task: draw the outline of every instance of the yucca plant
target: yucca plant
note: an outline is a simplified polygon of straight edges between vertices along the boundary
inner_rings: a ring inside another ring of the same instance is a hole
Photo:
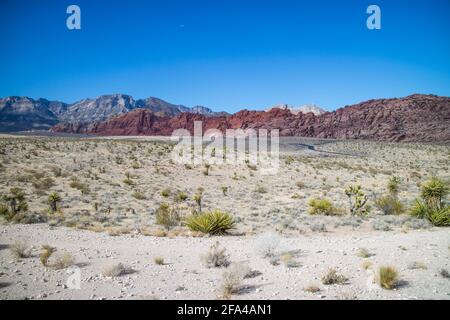
[[[58,193],[54,192],[50,194],[48,198],[48,202],[50,206],[51,212],[54,213],[57,211],[57,205],[61,200],[61,198]]]
[[[447,185],[439,179],[434,176],[432,179],[422,185],[421,190],[421,196],[424,200],[429,208],[436,210],[442,209],[442,200],[445,198],[449,191],[449,189]]]
[[[185,224],[190,230],[212,235],[222,235],[226,234],[229,230],[234,228],[235,222],[231,215],[227,213],[223,212],[219,210],[214,210],[216,211],[201,213],[203,214],[194,214],[186,217]]]

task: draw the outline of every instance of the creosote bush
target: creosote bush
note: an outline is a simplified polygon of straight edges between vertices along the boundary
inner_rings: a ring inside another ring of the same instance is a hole
[[[201,232],[205,234],[216,235],[224,235],[230,230],[234,228],[235,222],[230,214],[223,212],[219,210],[215,210],[215,211],[198,214],[193,214],[185,218],[185,222],[186,226],[191,230]]]
[[[179,225],[181,219],[179,213],[175,209],[170,207],[167,203],[162,203],[156,211],[156,223],[163,226],[168,230],[173,227]]]
[[[314,198],[309,201],[309,213],[312,215],[332,215],[334,212],[334,208],[332,204],[329,200],[325,199],[318,199]]]
[[[375,201],[375,207],[379,209],[381,211],[386,215],[398,215],[403,213],[404,211],[404,207],[402,203],[397,199],[397,197],[391,195],[388,195],[377,198]]]

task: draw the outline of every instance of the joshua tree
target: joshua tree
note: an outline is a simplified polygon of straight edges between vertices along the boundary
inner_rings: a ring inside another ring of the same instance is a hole
[[[356,186],[349,186],[345,191],[345,193],[349,199],[350,208],[351,216],[363,214],[363,209],[368,199],[367,197],[361,189],[361,188],[360,184]]]
[[[11,213],[14,215],[20,211],[26,211],[28,208],[23,191],[19,188],[11,188],[10,190],[10,194],[5,196],[4,195],[4,200],[8,202],[10,207]]]
[[[57,205],[61,200],[61,198],[58,193],[54,192],[50,194],[48,198],[48,202],[50,206],[52,213],[55,213],[57,210]]]

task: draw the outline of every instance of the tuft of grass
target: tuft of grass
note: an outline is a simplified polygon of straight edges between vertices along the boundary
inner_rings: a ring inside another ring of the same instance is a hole
[[[185,201],[188,197],[188,195],[184,192],[179,192],[176,199],[181,202]]]
[[[48,267],[49,265],[49,259],[51,256],[56,250],[56,248],[52,247],[49,245],[43,245],[42,247],[42,251],[39,257],[40,259],[41,264],[45,267]]]
[[[395,267],[389,266],[381,266],[378,271],[378,282],[379,284],[382,288],[390,290],[395,288],[398,283],[398,273]]]
[[[201,232],[205,234],[216,235],[222,235],[227,234],[229,230],[233,229],[235,225],[235,221],[230,214],[223,212],[219,210],[214,211],[191,215],[186,218],[185,223],[188,228],[193,231],[197,231]]]
[[[171,193],[170,189],[166,188],[162,190],[161,191],[161,196],[165,197],[169,197]]]
[[[29,246],[26,243],[18,241],[9,247],[9,248],[15,257],[17,259],[21,259],[30,257],[30,255],[31,255]]]
[[[320,288],[317,285],[311,284],[304,288],[304,291],[310,293],[314,294],[315,293],[320,292]]]
[[[164,258],[159,256],[154,258],[154,263],[158,265],[164,265]]]
[[[106,268],[103,272],[102,274],[106,277],[108,277],[113,278],[122,276],[133,272],[132,271],[131,269],[126,267],[124,264],[120,263],[118,263]]]
[[[136,191],[134,193],[133,191],[132,197],[133,197],[138,200],[145,200],[146,198],[146,197],[142,192]]]
[[[363,260],[362,267],[365,270],[367,270],[372,267],[373,263],[371,261],[367,260],[365,260],[364,262]]]
[[[226,253],[226,249],[224,248],[220,248],[220,246],[219,242],[217,242],[211,246],[208,252],[201,256],[201,260],[205,266],[205,267],[210,268],[215,268],[226,267],[230,264],[228,255]]]
[[[357,252],[357,256],[361,258],[368,258],[372,256],[372,254],[365,248],[359,248]]]
[[[337,273],[336,269],[332,268],[327,271],[327,272],[321,279],[321,280],[324,285],[328,285],[339,284],[341,285],[347,283],[348,279],[348,278],[343,275]]]
[[[65,269],[73,265],[75,261],[75,260],[72,254],[67,252],[66,252],[61,255],[60,255],[55,258],[55,262],[51,265],[56,269],[58,270],[62,269]]]

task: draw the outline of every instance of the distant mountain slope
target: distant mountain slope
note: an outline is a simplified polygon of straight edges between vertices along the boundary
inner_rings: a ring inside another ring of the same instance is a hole
[[[74,126],[79,125],[86,125],[104,121],[113,116],[124,114],[139,108],[147,109],[159,116],[174,116],[184,112],[204,114],[210,116],[223,115],[227,113],[217,113],[208,108],[197,106],[193,108],[189,108],[182,105],[175,105],[154,97],[136,100],[132,96],[121,94],[115,94],[111,95],[104,95],[94,99],[85,99],[72,104],[68,104],[61,102],[42,99],[35,100],[27,97],[9,97],[0,99],[0,132],[26,131],[29,130],[46,130],[58,123],[72,123]]]
[[[35,100],[25,97],[8,97],[0,99],[0,131],[5,132],[10,132],[34,129],[37,130],[47,130],[59,122],[58,115],[64,113],[68,106],[62,102],[50,101],[43,99]]]
[[[288,110],[294,114],[298,114],[301,113],[305,114],[308,113],[312,113],[317,116],[326,113],[326,110],[318,106],[311,104],[298,107],[290,106],[286,104],[282,105],[274,106],[266,110],[267,111],[278,108],[279,109]]]
[[[52,129],[56,132],[89,133],[99,135],[169,135],[176,129],[184,128],[192,131],[194,121],[203,121],[204,130],[212,128],[222,130],[229,128],[280,129],[280,134],[286,136],[298,136],[343,139],[363,139],[391,141],[450,142],[450,98],[431,95],[421,95],[417,94],[402,98],[372,100],[339,109],[333,112],[328,112],[317,116],[312,113],[302,113],[294,114],[288,110],[276,108],[266,112],[244,110],[230,116],[208,117],[200,114],[184,113],[171,117],[161,117],[148,110],[136,110],[121,116],[114,117],[104,122],[88,126],[65,124],[57,125]]]

